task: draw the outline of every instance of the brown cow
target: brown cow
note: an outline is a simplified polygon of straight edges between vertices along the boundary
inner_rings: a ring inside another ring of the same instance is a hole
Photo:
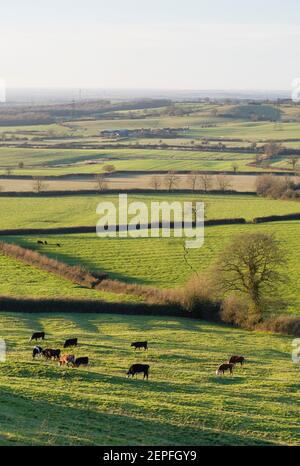
[[[70,363],[74,364],[75,360],[75,356],[74,355],[66,354],[68,355],[64,355],[60,357],[59,362],[60,366],[67,364],[68,365]]]
[[[234,355],[230,357],[229,362],[230,363],[235,364],[240,363],[241,365],[242,366],[245,361],[245,357],[243,356]]]
[[[224,363],[220,365],[216,371],[216,375],[220,375],[223,374],[224,376],[225,371],[229,370],[229,371],[232,376],[233,372],[234,364],[232,363]]]

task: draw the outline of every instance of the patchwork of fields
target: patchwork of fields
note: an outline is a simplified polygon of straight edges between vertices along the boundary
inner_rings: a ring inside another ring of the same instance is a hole
[[[286,285],[281,285],[280,294],[289,304],[288,311],[295,314],[299,314],[300,298],[300,258],[299,241],[300,221],[291,221],[256,225],[233,225],[210,227],[205,228],[205,242],[203,247],[199,249],[190,249],[188,253],[188,266],[184,258],[183,239],[177,238],[99,238],[94,234],[68,235],[58,235],[62,246],[59,250],[56,246],[57,236],[42,236],[48,241],[48,246],[37,245],[37,236],[28,236],[4,237],[5,241],[14,242],[26,247],[35,249],[56,259],[64,261],[72,265],[80,264],[92,271],[103,271],[108,273],[110,277],[125,281],[161,287],[174,287],[184,284],[192,274],[198,271],[205,271],[216,259],[219,253],[235,234],[242,232],[262,231],[275,233],[282,246],[288,251],[288,275],[291,281]],[[2,290],[5,295],[6,284],[2,283]]]
[[[0,407],[2,421],[0,427],[0,445],[244,445],[300,444],[299,411],[299,365],[291,361],[291,337],[249,332],[186,319],[97,315],[42,315],[1,313],[0,317],[1,337],[6,340],[8,348],[7,361],[1,364],[0,379]],[[28,338],[37,328],[46,331],[47,346],[62,347],[63,340],[75,335],[79,338],[79,344],[74,353],[90,357],[90,365],[87,369],[60,368],[55,362],[33,361],[31,356],[32,344],[28,343]],[[233,376],[216,377],[215,372],[217,365],[226,360],[233,352],[246,355],[247,362],[244,368],[237,367]],[[136,362],[144,362],[150,365],[150,381],[126,379],[126,372],[130,364]],[[134,353],[130,346],[130,342],[138,339],[149,340],[149,352]]]
[[[105,313],[10,313],[0,308],[0,339],[6,339],[8,359],[0,364],[0,445],[300,445],[300,403],[299,364],[291,362],[292,337],[264,332],[253,332],[191,319],[109,314],[108,303],[141,303],[142,299],[132,295],[99,291],[84,287],[33,266],[0,254],[0,296],[23,298],[102,300]],[[216,171],[210,189],[217,189],[216,176],[226,171],[236,171],[230,189],[255,192],[255,176],[244,171],[264,171],[288,169],[296,182],[300,144],[299,129],[300,114],[298,106],[280,104],[281,121],[259,121],[264,109],[246,119],[236,105],[235,114],[230,112],[232,105],[225,102],[174,102],[172,106],[113,111],[103,117],[92,114],[80,120],[70,114],[68,118],[53,117],[54,124],[0,127],[0,191],[15,191],[15,197],[0,196],[0,229],[48,228],[97,225],[96,207],[100,201],[118,202],[114,194],[55,196],[21,196],[20,190],[33,191],[35,182],[31,177],[49,176],[58,177],[46,181],[40,191],[97,189],[94,174],[106,172],[108,163],[116,170],[130,172],[126,174],[111,173],[108,179],[108,189],[150,188],[153,172],[208,170]],[[283,304],[271,312],[300,317],[300,252],[299,243],[300,221],[288,221],[260,224],[250,223],[254,217],[300,213],[299,202],[267,199],[254,195],[155,193],[129,194],[128,201],[143,201],[149,206],[150,201],[204,201],[207,219],[245,217],[247,224],[206,227],[204,247],[185,252],[182,238],[98,238],[96,234],[30,235],[0,236],[0,240],[18,244],[72,265],[80,265],[93,272],[107,272],[110,278],[162,289],[180,287],[195,273],[207,271],[224,247],[240,232],[273,232],[289,256],[286,271],[289,282],[278,287]],[[76,356],[88,356],[91,364],[85,368],[59,367],[56,361],[32,360],[32,345],[28,340],[33,331],[46,331],[46,347],[61,348],[65,339],[78,336],[79,346],[73,350]],[[156,137],[101,137],[101,130],[159,128]],[[246,367],[235,367],[234,376],[216,377],[215,372],[218,365],[227,361],[233,353],[246,356]],[[126,379],[129,364],[143,362],[150,365],[150,381]],[[284,145],[297,159],[292,171],[291,160],[278,151],[269,159],[259,159],[269,141]],[[149,352],[133,352],[130,342],[148,340]],[[187,175],[178,175],[178,187],[186,190]],[[176,137],[159,137],[170,129],[179,129]],[[48,241],[46,245],[36,243],[40,239]]]

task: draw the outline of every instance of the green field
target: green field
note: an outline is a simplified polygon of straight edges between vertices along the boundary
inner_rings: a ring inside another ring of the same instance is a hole
[[[300,445],[299,412],[299,365],[291,361],[291,338],[276,335],[250,332],[185,319],[81,314],[77,315],[2,314],[0,315],[1,335],[6,341],[8,350],[7,361],[0,363],[0,414],[2,421],[0,427],[0,445],[224,445],[258,445],[271,444]],[[33,344],[27,343],[32,331],[42,329],[47,333],[47,347],[60,348],[66,338],[75,335],[79,338],[79,347],[74,351],[76,355],[90,356],[90,366],[84,369],[61,368],[54,362],[32,361],[31,352]],[[216,377],[215,368],[233,353],[244,354],[248,361],[243,369],[237,367],[233,376]],[[130,364],[142,361],[150,365],[150,381],[126,379],[126,372]],[[134,354],[129,344],[138,339],[149,340],[149,352]]]
[[[100,194],[96,195],[47,197],[0,197],[0,229],[13,228],[40,228],[95,225],[99,217],[96,213],[96,207],[100,201],[112,201],[118,207],[118,199],[117,195]],[[150,200],[159,201],[203,201],[205,205],[206,217],[210,219],[242,217],[249,221],[256,217],[268,215],[280,215],[300,212],[299,202],[264,199],[253,195],[233,195],[165,194],[137,194],[128,196],[128,201],[144,201],[149,205]]]
[[[0,445],[300,445],[300,400],[299,365],[291,359],[293,337],[242,329],[185,318],[159,316],[77,313],[30,313],[10,313],[3,306],[0,310],[0,339],[7,343],[7,357],[5,363],[0,359]],[[300,106],[278,104],[282,121],[253,121],[253,115],[231,110],[232,104],[223,102],[174,102],[171,106],[113,111],[98,119],[101,112],[88,114],[67,114],[74,121],[63,121],[63,112],[50,108],[56,124],[0,127],[0,191],[31,191],[35,185],[31,179],[17,179],[13,176],[54,176],[103,173],[108,163],[121,171],[147,171],[145,175],[130,174],[110,177],[108,189],[150,188],[153,171],[194,170],[232,171],[236,162],[237,176],[230,176],[233,190],[254,191],[255,176],[238,176],[248,171],[267,171],[268,167],[248,165],[255,161],[255,153],[246,151],[254,141],[259,148],[272,139],[291,149],[300,149]],[[300,220],[258,224],[250,223],[254,217],[300,213],[299,202],[267,199],[251,195],[155,194],[128,195],[128,201],[143,201],[149,206],[150,201],[204,201],[206,219],[243,217],[249,224],[205,227],[205,241],[202,248],[185,251],[182,238],[98,238],[96,234],[28,235],[0,236],[0,240],[18,244],[72,265],[80,265],[92,272],[107,272],[109,278],[164,289],[181,287],[196,273],[207,272],[225,246],[240,232],[273,232],[288,254],[288,262],[284,270],[290,281],[277,287],[282,304],[270,310],[271,314],[300,316]],[[0,197],[0,229],[17,229],[95,226],[99,217],[95,210],[100,201],[118,202],[115,194],[52,196],[43,193],[39,196]],[[40,269],[0,254],[0,297],[29,298],[56,299],[100,300],[109,303],[124,303],[125,311],[133,303],[144,304],[137,296],[90,289]],[[33,331],[46,331],[45,348],[62,348],[65,339],[78,336],[79,346],[69,352],[91,358],[87,368],[60,367],[56,361],[32,360],[32,344],[28,341]],[[177,137],[133,138],[101,138],[101,130],[184,127]],[[66,189],[97,189],[93,176],[71,177],[45,181],[44,191]],[[244,367],[235,367],[234,375],[216,376],[216,368],[233,354],[243,354],[247,361]],[[126,373],[131,363],[148,363],[151,367],[149,381],[126,379]],[[291,168],[286,157],[280,155],[271,159],[271,169]],[[133,352],[129,343],[140,340],[149,341],[149,351]],[[213,147],[222,141],[228,152],[203,150],[201,143]],[[177,178],[180,189],[189,187],[184,176]],[[30,121],[22,109],[18,121]],[[48,241],[47,245],[37,244],[40,239]],[[78,103],[78,107],[88,105],[93,103]],[[218,186],[214,176],[213,190]],[[105,149],[108,144],[116,148]]]
[[[99,299],[111,302],[126,302],[139,301],[138,297],[133,297],[129,295],[117,294],[108,292],[92,290],[76,284],[53,274],[41,270],[25,264],[21,261],[9,258],[0,254],[0,276],[5,278],[0,280],[0,296],[7,296],[19,298],[37,298],[54,299],[58,298],[62,299],[66,298],[79,299]]]
[[[55,245],[58,236],[45,236],[48,242],[48,246],[41,246],[36,244],[38,237],[33,237],[20,236],[5,238],[6,241],[16,242],[26,247],[30,247],[73,265],[80,264],[94,271],[106,271],[110,277],[126,281],[161,287],[174,287],[185,283],[193,273],[190,267],[186,264],[183,254],[183,240],[179,238],[99,238],[92,234],[83,234],[81,235],[59,235],[59,240],[63,247],[58,249]],[[288,252],[288,267],[286,271],[290,279],[290,283],[280,287],[280,295],[289,302],[288,312],[299,315],[300,295],[300,256],[299,243],[300,221],[291,221],[256,225],[234,225],[210,227],[205,228],[205,242],[203,247],[199,249],[190,249],[188,253],[188,259],[194,271],[205,271],[216,259],[219,253],[235,234],[242,232],[262,231],[275,233],[283,246]]]

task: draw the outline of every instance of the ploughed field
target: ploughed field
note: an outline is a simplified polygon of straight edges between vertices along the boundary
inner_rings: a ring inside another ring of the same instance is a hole
[[[189,319],[89,314],[63,315],[1,313],[0,318],[0,336],[6,340],[8,350],[6,362],[0,362],[0,445],[161,445],[207,445],[300,444],[299,365],[291,360],[292,338],[283,336],[239,330]],[[67,349],[68,353],[90,358],[90,365],[85,368],[59,367],[57,361],[32,360],[31,352],[34,344],[27,342],[33,331],[46,331],[46,339],[42,347],[61,348],[65,339],[78,336],[79,347]],[[244,367],[236,367],[233,375],[215,376],[217,365],[227,361],[232,354],[243,354],[247,360]],[[125,378],[131,363],[145,363],[150,365],[149,381],[143,381],[141,375],[135,380]],[[130,342],[147,339],[149,346],[148,352],[132,350]]]
[[[100,238],[93,234],[59,235],[43,235],[43,239],[49,243],[45,246],[37,244],[38,236],[24,236],[4,237],[4,241],[13,242],[34,249],[49,256],[73,265],[80,264],[92,271],[106,271],[111,278],[158,287],[176,287],[184,284],[195,271],[206,271],[211,264],[217,259],[218,254],[235,235],[242,232],[274,232],[288,254],[288,266],[286,272],[290,280],[288,284],[281,285],[279,289],[280,297],[288,303],[287,311],[294,314],[299,315],[300,294],[300,254],[299,243],[300,221],[285,221],[263,224],[230,225],[222,226],[206,227],[204,245],[198,249],[189,249],[187,255],[188,265],[184,259],[183,238]],[[6,294],[9,284],[2,281],[1,286],[2,294]],[[33,290],[28,282],[27,292],[31,295]],[[95,290],[86,290],[86,293],[94,296]],[[22,275],[19,274],[17,279],[22,285]],[[60,248],[55,247],[58,239],[61,244]],[[286,312],[283,307],[279,312]]]

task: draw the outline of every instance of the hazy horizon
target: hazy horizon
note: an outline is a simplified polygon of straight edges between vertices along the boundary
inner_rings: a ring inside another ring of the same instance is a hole
[[[32,87],[65,88],[189,91],[208,90],[248,91],[252,90],[273,91],[290,89],[292,81],[300,75],[297,59],[300,40],[300,4],[295,0],[286,0],[284,8],[279,0],[266,0],[263,4],[258,0],[246,1],[242,4],[237,0],[211,0],[208,5],[204,0],[187,0],[181,4],[168,0],[147,2],[142,0],[112,0],[108,3],[103,0],[86,0],[83,5],[79,0],[56,0],[44,5],[34,0],[12,0],[1,7],[0,30],[1,50],[1,62],[0,77],[6,80],[7,89]]]

